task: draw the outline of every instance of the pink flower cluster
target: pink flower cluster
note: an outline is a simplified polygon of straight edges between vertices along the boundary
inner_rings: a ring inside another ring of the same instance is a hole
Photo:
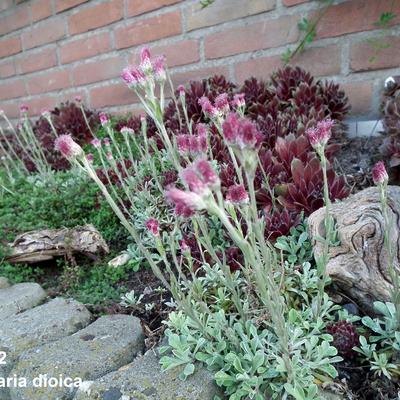
[[[228,191],[226,197],[226,201],[229,203],[237,205],[243,204],[248,202],[249,201],[249,197],[247,192],[244,186],[242,185],[233,185],[228,188]]]
[[[317,125],[315,128],[311,128],[306,131],[306,135],[307,135],[312,146],[314,148],[321,146],[325,146],[329,140],[331,136],[331,131],[334,123],[331,119],[327,119],[317,123]]]
[[[207,140],[207,129],[204,124],[198,124],[197,129],[197,135],[182,134],[177,136],[177,143],[178,151],[182,154],[193,154],[206,153],[208,145]]]
[[[203,113],[207,116],[211,118],[216,117],[227,114],[230,109],[228,97],[228,93],[223,93],[218,95],[215,100],[213,105],[208,97],[204,96],[199,99],[198,102],[202,109]]]
[[[55,146],[56,150],[60,151],[62,155],[66,158],[70,160],[82,155],[83,153],[83,149],[72,139],[71,135],[59,135],[55,141]]]
[[[149,232],[155,236],[159,236],[159,222],[155,219],[154,218],[150,218],[150,219],[146,221],[146,227]]]
[[[229,113],[222,125],[224,138],[228,144],[237,146],[241,149],[253,149],[257,148],[261,144],[263,137],[253,122],[246,118],[241,118],[235,113]]]
[[[372,170],[372,177],[374,184],[378,185],[387,183],[389,178],[383,161],[378,161],[374,166]]]
[[[100,122],[103,127],[107,126],[109,124],[109,120],[107,116],[104,112],[100,112],[99,114]]]
[[[243,93],[238,93],[240,94],[235,94],[233,99],[231,103],[232,107],[235,109],[241,108],[245,106],[245,94]]]
[[[140,57],[140,62],[139,66],[127,66],[123,71],[121,75],[122,79],[126,82],[128,86],[134,88],[139,86],[143,86],[150,80],[155,80],[159,82],[163,82],[166,80],[165,63],[165,56],[158,56],[152,59],[150,54],[150,50],[146,47],[141,50]]]
[[[175,205],[175,211],[177,215],[181,215],[185,217],[189,217],[193,215],[195,211],[204,209],[206,205],[204,199],[211,193],[211,189],[220,185],[220,181],[219,178],[208,161],[202,158],[181,172],[181,178],[188,187],[190,191],[186,191],[175,188],[171,188],[165,192],[166,198]]]
[[[20,108],[20,113],[22,114],[26,114],[28,112],[29,108],[29,106],[25,104],[21,104],[19,108]]]

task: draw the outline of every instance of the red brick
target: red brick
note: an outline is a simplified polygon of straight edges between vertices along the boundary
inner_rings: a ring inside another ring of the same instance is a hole
[[[13,5],[13,0],[2,0],[0,3],[0,11],[3,11],[7,9],[12,7]]]
[[[275,8],[276,0],[254,0],[245,2],[242,0],[218,0],[210,6],[203,9],[199,1],[186,10],[187,27],[188,31],[200,28],[219,24],[224,22],[241,18],[257,14],[271,10]]]
[[[375,38],[370,41],[364,40],[364,41],[352,44],[351,49],[351,54],[350,58],[351,68],[354,71],[366,71],[389,68],[398,68],[400,64],[400,37],[396,36],[389,37],[381,37]]]
[[[144,0],[146,1],[140,0],[130,0],[127,4],[127,14],[129,17],[138,15],[167,6],[180,2],[182,0]]]
[[[391,10],[397,15],[392,24],[400,24],[400,1],[384,0],[350,0],[334,6],[330,6],[325,14],[317,26],[317,37],[322,38],[340,36],[345,34],[369,30],[378,29],[374,24],[379,18],[383,11]],[[390,7],[393,3],[393,9]]]
[[[60,45],[60,61],[64,64],[83,59],[98,55],[105,52],[111,50],[111,40],[109,32],[104,32],[95,35],[76,40]]]
[[[46,18],[52,15],[52,9],[51,0],[35,0],[37,1],[32,2],[31,11],[32,21],[38,21]]]
[[[21,45],[21,41],[19,37],[11,37],[13,38],[9,38],[1,40],[0,41],[0,58],[2,58],[15,54],[19,53],[22,49]]]
[[[63,11],[64,11],[86,2],[90,0],[56,0],[55,7],[56,14],[57,13],[59,13]]]
[[[305,69],[315,76],[325,76],[339,74],[341,70],[341,55],[340,48],[335,45],[324,47],[325,48],[308,48],[305,52],[294,58],[291,64],[295,66],[299,66]],[[253,76],[264,79],[270,78],[271,74],[278,69],[283,67],[284,65],[280,55],[272,56],[259,58],[241,62],[236,65],[235,70],[235,77],[237,82],[241,83],[245,80]]]
[[[22,34],[22,40],[25,50],[39,46],[47,43],[54,42],[60,39],[65,36],[65,29],[64,20],[61,18],[55,18],[57,19],[52,19],[37,25],[28,31],[27,31]]]
[[[59,104],[57,96],[41,96],[36,98],[27,100],[21,99],[23,103],[28,105],[29,109],[29,115],[33,116],[37,116],[40,115],[43,109],[53,109]]]
[[[28,91],[30,95],[49,92],[69,87],[70,85],[70,78],[69,71],[65,70],[60,70],[56,71],[50,70],[50,71],[34,77],[28,81]]]
[[[7,60],[5,61],[0,63],[0,77],[1,79],[9,77],[15,75],[16,72],[15,65],[13,60]]]
[[[305,3],[309,1],[310,0],[283,0],[283,4],[288,7],[296,5]]]
[[[122,83],[115,84],[110,84],[106,86],[98,87],[90,89],[90,106],[93,108],[100,108],[113,106],[120,105],[132,104],[138,101],[137,97],[132,90],[128,89],[126,85]]]
[[[100,27],[108,25],[121,19],[123,15],[123,0],[111,0],[92,7],[78,10],[78,12],[69,17],[69,34],[75,34],[88,31]]]
[[[6,102],[2,100],[0,108],[3,110],[9,119],[14,119],[19,117],[20,115],[20,113],[18,105],[15,100],[14,100]]]
[[[185,72],[174,73],[171,78],[175,87],[181,84],[185,84],[191,81],[205,78],[209,77],[213,75],[228,75],[229,72],[227,67],[223,66],[218,67],[211,67],[198,69]]]
[[[23,27],[28,25],[30,22],[28,10],[28,6],[20,6],[12,13],[1,18],[0,19],[0,35],[15,31]]]
[[[134,22],[127,26],[122,27],[115,29],[115,42],[117,48],[125,48],[149,42],[159,39],[172,36],[181,33],[181,16],[179,11],[172,12]]]
[[[118,77],[120,76],[121,72],[125,65],[124,59],[119,56],[115,56],[106,59],[98,60],[82,64],[82,63],[76,66],[72,69],[73,85],[81,85],[105,80]]]
[[[297,41],[299,35],[297,27],[297,18],[293,16],[280,17],[281,18],[229,29],[209,35],[205,39],[205,50],[206,58],[216,58],[263,49],[272,48]]]
[[[373,93],[373,81],[361,81],[359,82],[355,82],[345,83],[341,84],[341,87],[345,92],[349,99],[349,103],[350,103],[352,107],[351,112],[352,115],[359,115],[368,114],[371,110],[371,105]]]
[[[199,49],[199,44],[197,40],[183,40],[173,44],[169,44],[161,46],[151,47],[151,55],[164,55],[166,58],[166,62],[169,67],[190,64],[198,62],[200,60]],[[130,62],[134,64],[138,62],[138,56],[135,52],[130,58]]]
[[[17,80],[9,81],[0,84],[0,100],[9,99],[20,97],[25,95],[26,94],[25,85],[22,79]]]
[[[56,53],[55,48],[47,48],[38,52],[24,54],[22,57],[17,60],[18,71],[22,74],[45,69],[53,67],[57,64]]]

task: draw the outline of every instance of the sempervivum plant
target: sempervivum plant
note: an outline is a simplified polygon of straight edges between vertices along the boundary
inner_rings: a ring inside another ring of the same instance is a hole
[[[66,102],[48,112],[50,116],[55,129],[58,135],[65,134],[70,134],[73,139],[82,146],[89,143],[92,137],[89,127],[87,125],[80,106],[72,102]],[[55,136],[49,123],[47,118],[42,115],[36,122],[33,128],[35,134],[41,144],[47,159],[52,168],[56,170],[63,170],[69,168],[69,163],[62,157],[58,153],[53,151],[54,146]],[[96,112],[83,107],[89,124],[92,129],[100,123],[99,118]]]
[[[359,335],[354,325],[350,322],[343,320],[330,324],[327,328],[328,333],[332,335],[334,339],[333,342],[334,347],[337,349],[339,354],[345,358],[353,358],[357,353],[353,349],[354,347],[359,345]]]

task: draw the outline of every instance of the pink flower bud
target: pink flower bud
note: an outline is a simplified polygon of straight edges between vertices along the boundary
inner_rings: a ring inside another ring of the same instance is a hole
[[[97,138],[95,138],[91,140],[91,144],[96,148],[100,148],[101,146],[101,140]]]
[[[206,124],[199,124],[197,125],[196,130],[198,135],[199,145],[199,151],[203,153],[206,153],[208,149],[207,134],[207,129],[205,125]]]
[[[321,146],[325,146],[329,140],[331,136],[331,130],[334,124],[333,120],[327,119],[322,121],[318,122],[316,127],[307,129],[306,133],[313,148]]]
[[[107,152],[106,154],[106,158],[109,160],[113,160],[113,156],[111,152]]]
[[[105,145],[105,146],[110,147],[111,145],[109,138],[104,138],[103,141]]]
[[[80,156],[84,154],[83,149],[74,141],[70,135],[59,135],[55,141],[55,146],[56,150],[60,151],[62,155],[68,159],[73,159]]]
[[[180,249],[182,253],[186,253],[190,252],[190,247],[189,247],[184,239],[183,239],[179,241]]]
[[[180,98],[181,97],[185,96],[185,89],[184,85],[180,84],[182,85],[179,85],[177,89],[179,93]]]
[[[203,182],[207,185],[214,186],[219,186],[220,184],[220,180],[218,176],[215,172],[211,165],[207,160],[203,159],[198,161],[195,164],[195,168],[198,173],[202,178]]]
[[[190,148],[189,141],[189,135],[181,135],[183,134],[176,136],[178,151],[182,154],[190,153],[189,152]]]
[[[193,154],[199,153],[200,151],[200,146],[199,141],[197,136],[193,135],[188,135],[189,137],[189,151]]]
[[[99,115],[100,121],[102,126],[104,127],[108,125],[109,121],[108,117],[107,116],[104,112],[100,112]]]
[[[151,219],[147,220],[146,225],[147,230],[155,236],[159,236],[159,222],[155,219],[153,218],[149,218]]]
[[[205,96],[202,96],[198,101],[198,103],[201,107],[204,114],[210,117],[216,116],[218,114],[218,110],[212,105],[209,99]]]
[[[228,95],[227,93],[223,93],[219,95],[218,95],[215,100],[215,106],[217,110],[224,114],[228,113],[230,108],[229,106]]]
[[[389,178],[383,161],[378,161],[375,165],[372,170],[372,177],[374,184],[378,185],[387,183]]]
[[[194,211],[204,209],[205,205],[200,195],[193,192],[189,192],[185,191],[175,188],[171,188],[165,192],[166,199],[175,204],[176,208],[175,210],[178,215],[182,215],[186,217],[193,215]]]
[[[86,159],[91,163],[93,162],[94,158],[93,154],[92,153],[88,153],[90,154],[87,154]]]
[[[121,75],[122,79],[126,82],[129,87],[136,87],[142,85],[146,82],[146,78],[142,71],[140,70],[136,67],[132,66],[125,67]]]
[[[206,183],[198,176],[196,172],[192,167],[188,167],[181,172],[181,177],[183,181],[187,184],[190,190],[198,194],[202,195],[208,191],[208,187]]]
[[[224,138],[228,144],[232,144],[236,143],[237,137],[238,135],[239,119],[237,114],[232,112],[233,113],[228,114],[228,115],[222,125]]]
[[[153,68],[152,65],[150,53],[150,51],[148,47],[145,47],[141,49],[140,54],[140,67],[139,67],[145,74],[147,73],[151,73]]]
[[[19,108],[20,108],[20,110],[21,114],[25,114],[27,113],[29,109],[28,105],[24,104],[21,104]]]
[[[76,103],[81,103],[82,101],[82,97],[80,95],[76,95],[74,99]]]
[[[163,56],[159,56],[155,58],[153,62],[154,74],[156,81],[160,82],[164,82],[166,79],[166,74],[164,65],[165,63],[165,57]]]
[[[130,135],[135,133],[134,130],[128,127],[123,127],[120,129],[120,133],[124,134],[128,134]]]
[[[243,93],[239,93],[241,94],[235,94],[232,102],[231,103],[233,108],[240,108],[245,106],[245,94]]]
[[[241,204],[246,203],[249,201],[249,197],[247,192],[243,185],[233,185],[228,188],[228,191],[226,197],[226,201],[233,204]]]

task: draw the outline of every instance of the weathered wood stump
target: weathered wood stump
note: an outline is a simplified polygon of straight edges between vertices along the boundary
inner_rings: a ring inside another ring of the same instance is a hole
[[[331,213],[335,219],[340,245],[336,247],[331,247],[329,253],[330,257],[327,267],[327,272],[342,292],[357,303],[364,311],[373,313],[373,301],[390,301],[390,291],[392,286],[388,271],[389,256],[384,246],[384,232],[385,226],[380,201],[380,196],[378,188],[372,187],[359,192],[340,203],[332,204]],[[388,186],[388,215],[391,222],[390,240],[395,249],[395,257],[394,264],[399,272],[400,226],[400,187],[394,186]],[[325,208],[320,208],[309,217],[309,231],[314,244],[314,252],[317,258],[321,253],[323,244],[315,238],[324,236],[325,228],[324,224]]]
[[[94,226],[89,224],[84,226],[77,227],[70,229],[66,228],[53,230],[41,230],[24,233],[16,237],[15,241],[9,245],[11,249],[10,253],[6,258],[7,261],[13,263],[33,263],[50,260],[57,256],[69,255],[80,253],[92,258],[96,258],[100,254],[109,253],[109,248],[101,235]]]

